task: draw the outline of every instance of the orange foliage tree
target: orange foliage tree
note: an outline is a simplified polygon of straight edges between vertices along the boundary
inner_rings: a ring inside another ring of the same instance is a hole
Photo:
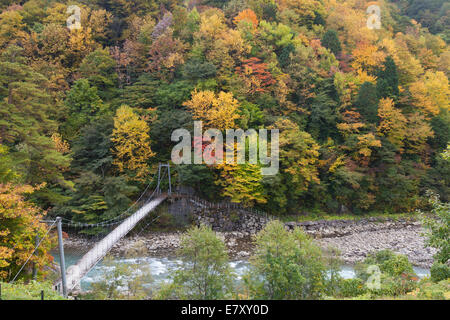
[[[0,280],[11,280],[19,270],[34,250],[36,234],[42,239],[46,232],[46,225],[40,222],[44,216],[44,212],[30,202],[25,200],[24,195],[31,193],[37,189],[27,185],[18,186],[8,183],[6,184],[0,184]],[[52,238],[46,237],[42,242],[37,251],[31,258],[22,272],[21,277],[27,273],[31,268],[33,264],[40,269],[49,264],[53,259],[49,252],[52,242]]]
[[[258,25],[258,19],[256,15],[253,10],[249,9],[245,9],[236,16],[233,21],[236,25],[239,25],[240,22],[243,21],[251,23],[254,29],[256,29]]]
[[[245,85],[247,88],[248,93],[264,92],[268,90],[270,86],[275,85],[276,81],[268,70],[267,64],[262,62],[261,59],[254,57],[243,61],[241,66],[236,67],[236,71],[241,77],[244,81]]]

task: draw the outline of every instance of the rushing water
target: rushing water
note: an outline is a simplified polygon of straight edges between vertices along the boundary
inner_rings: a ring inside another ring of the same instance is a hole
[[[134,272],[138,275],[145,269],[149,269],[153,280],[152,284],[156,286],[161,283],[167,280],[170,270],[181,266],[181,261],[174,258],[146,257],[142,257],[138,258],[116,258],[115,261],[117,262],[129,264],[135,266]],[[81,284],[82,290],[88,290],[91,283],[101,281],[105,273],[106,272],[111,271],[109,266],[105,266],[101,261],[82,279]],[[242,276],[249,268],[249,264],[247,260],[230,261],[230,265],[236,274],[239,281]],[[341,267],[340,275],[346,279],[355,277],[355,273],[352,266],[345,265]],[[78,255],[68,251],[65,253],[66,259],[66,268],[76,263],[81,257]],[[414,268],[415,273],[421,278],[429,275],[429,270],[423,268],[415,267]],[[59,263],[59,256],[55,252],[54,256]]]

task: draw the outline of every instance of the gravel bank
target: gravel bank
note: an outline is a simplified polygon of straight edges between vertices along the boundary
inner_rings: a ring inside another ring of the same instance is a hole
[[[345,221],[341,220],[333,221],[320,221],[296,223],[287,223],[286,228],[291,229],[299,225],[323,247],[331,246],[340,250],[342,259],[345,264],[353,264],[364,259],[369,253],[385,249],[389,249],[395,252],[407,255],[409,259],[414,265],[425,268],[430,268],[433,261],[432,257],[436,250],[424,246],[424,239],[421,235],[423,230],[419,222],[410,220],[378,222],[374,220]],[[175,255],[180,243],[181,232],[150,232],[139,237],[127,237],[123,239],[112,249],[111,254],[118,256],[124,256],[141,251],[143,254],[160,257],[170,257]],[[231,259],[236,260],[249,258],[253,250],[252,237],[248,232],[233,231],[229,232],[216,232],[225,241]],[[66,247],[78,248],[82,247],[85,250],[93,244],[85,240],[76,238],[65,239]]]

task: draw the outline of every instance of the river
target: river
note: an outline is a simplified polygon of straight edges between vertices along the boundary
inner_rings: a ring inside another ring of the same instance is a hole
[[[181,264],[181,261],[175,258],[165,257],[141,257],[137,258],[115,258],[114,262],[124,263],[135,266],[134,272],[139,275],[144,270],[148,268],[151,274],[153,282],[149,285],[156,287],[163,282],[167,281],[170,270],[175,268],[179,268]],[[105,273],[106,272],[110,272],[112,267],[106,266],[100,261],[82,280],[81,283],[81,289],[84,291],[90,289],[91,283],[101,281]],[[236,261],[231,261],[230,265],[236,274],[238,280],[241,279],[242,275],[249,269],[249,262],[245,260],[238,260]],[[65,253],[66,261],[66,268],[76,263],[81,257],[81,256],[67,249]],[[354,267],[347,265],[343,265],[340,272],[342,277],[347,279],[355,277]],[[414,267],[415,273],[421,278],[429,275],[429,271],[430,270],[418,267]],[[55,261],[59,262],[59,255],[54,252]]]

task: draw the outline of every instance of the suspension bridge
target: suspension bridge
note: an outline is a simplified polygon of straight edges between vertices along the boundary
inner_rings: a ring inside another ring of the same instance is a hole
[[[101,261],[114,246],[115,244],[125,236],[141,221],[151,212],[155,210],[166,198],[172,194],[171,185],[170,164],[159,164],[158,169],[158,181],[156,187],[149,197],[144,200],[142,199],[145,195],[153,179],[150,182],[147,187],[136,202],[128,210],[118,217],[108,221],[104,221],[98,224],[92,225],[89,227],[103,227],[109,225],[117,225],[113,230],[91,248],[76,264],[71,266],[65,272],[65,264],[63,256],[64,255],[63,248],[60,248],[61,264],[61,279],[55,285],[55,289],[58,290],[65,296],[70,292],[79,287],[81,280],[97,263]],[[164,178],[161,174],[164,167],[167,168],[167,172],[169,181],[169,187],[166,194],[161,192],[161,183]],[[123,217],[132,207],[141,202],[140,208],[128,217]],[[63,242],[61,238],[60,244]]]
[[[121,214],[112,219],[93,224],[81,223],[77,223],[70,220],[58,217],[53,221],[43,221],[50,224],[45,237],[49,234],[53,226],[57,225],[59,246],[60,266],[61,273],[59,278],[54,285],[54,289],[58,291],[65,296],[77,289],[79,289],[82,278],[101,261],[116,244],[141,222],[162,203],[169,198],[189,198],[189,201],[194,203],[199,206],[207,208],[242,209],[244,208],[238,204],[226,202],[222,203],[211,203],[196,197],[188,196],[184,193],[172,193],[170,166],[169,164],[159,164],[157,174],[158,180],[155,189],[150,193],[149,188],[156,176],[156,173],[136,202]],[[72,265],[66,270],[64,253],[63,238],[63,226],[82,229],[87,228],[100,228],[102,229],[111,228],[113,229],[84,254],[76,263]],[[43,239],[36,241],[36,246],[34,250],[13,279],[13,283],[30,259],[35,253]],[[161,186],[166,174],[168,175],[168,190],[162,193]],[[265,215],[265,213],[255,210],[251,210],[254,214]],[[160,218],[156,217],[150,223]]]

